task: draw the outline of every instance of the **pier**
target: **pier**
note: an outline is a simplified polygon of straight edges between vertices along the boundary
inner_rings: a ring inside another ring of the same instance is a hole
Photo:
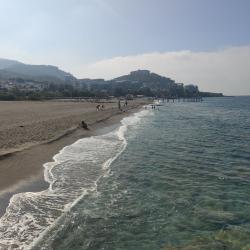
[[[169,104],[169,102],[173,102],[173,103],[177,101],[178,102],[182,102],[180,101],[185,102],[202,102],[203,100],[203,98],[201,97],[190,97],[185,98],[163,98],[162,101],[165,102],[165,99]]]

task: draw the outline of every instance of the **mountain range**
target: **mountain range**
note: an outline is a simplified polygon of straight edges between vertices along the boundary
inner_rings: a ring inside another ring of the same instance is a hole
[[[22,63],[14,60],[0,59],[0,98],[5,100],[14,99],[47,98],[74,97],[102,97],[115,96],[117,97],[129,95],[141,95],[151,97],[160,97],[173,98],[190,97],[213,96],[222,96],[222,94],[202,92],[200,92],[198,86],[192,84],[186,85],[182,83],[177,83],[173,80],[167,77],[161,76],[148,70],[139,70],[130,72],[130,74],[118,77],[107,81],[103,79],[78,79],[71,74],[64,71],[55,66],[49,65],[31,65]]]

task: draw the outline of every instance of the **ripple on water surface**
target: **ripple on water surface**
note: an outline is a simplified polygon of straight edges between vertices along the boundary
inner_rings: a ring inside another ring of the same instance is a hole
[[[220,99],[209,99],[200,104],[189,103],[167,104],[151,116],[146,117],[134,127],[126,132],[127,148],[112,165],[108,178],[101,179],[98,186],[98,193],[94,195],[90,194],[75,207],[72,213],[64,220],[63,227],[58,231],[54,240],[50,242],[51,249],[218,249],[250,249],[250,216],[249,212],[250,198],[250,161],[249,156],[250,140],[246,140],[250,137],[249,127],[250,121],[250,98],[224,98]]]
[[[118,156],[112,163],[108,171],[99,179],[95,190],[91,189],[49,232],[33,249],[167,249],[250,249],[250,215],[249,211],[250,199],[250,139],[250,97],[235,98],[208,99],[201,103],[168,103],[159,110],[146,112],[141,119],[134,123],[125,122],[127,127],[123,131],[124,138],[119,141],[117,133],[111,151]],[[95,162],[91,165],[84,166],[80,174],[77,170],[67,171],[67,161],[65,158],[65,173],[75,175],[74,183],[78,180],[76,176],[86,172],[85,179],[81,179],[83,189],[97,177],[104,168],[95,168],[102,162]],[[100,144],[100,155],[106,159],[110,159],[108,144]],[[71,180],[64,176],[54,187],[59,189],[63,189],[62,183],[67,183]],[[81,163],[77,168],[93,154],[89,151],[89,157],[80,148],[78,154],[82,154]],[[60,166],[52,172],[60,176]]]

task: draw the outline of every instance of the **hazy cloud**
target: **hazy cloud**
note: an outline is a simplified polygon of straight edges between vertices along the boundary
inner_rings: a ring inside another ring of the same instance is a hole
[[[117,57],[82,66],[81,69],[74,71],[78,76],[85,77],[105,78],[108,79],[125,74],[133,70],[140,69],[148,69],[159,74],[167,76],[172,78],[179,82],[199,84],[201,90],[222,92],[229,95],[243,95],[250,94],[250,44],[249,46],[233,47],[222,49],[217,51],[203,52],[182,51],[161,53],[156,52],[133,56]]]

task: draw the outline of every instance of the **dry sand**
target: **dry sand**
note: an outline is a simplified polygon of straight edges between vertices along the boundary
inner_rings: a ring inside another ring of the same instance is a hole
[[[84,102],[73,102],[48,101],[44,102],[0,102],[0,155],[15,151],[41,142],[48,141],[61,136],[67,131],[75,129],[80,123],[82,119],[89,124],[94,124],[97,120],[101,120],[109,116],[114,115],[117,111],[117,103],[109,103],[105,104],[105,112],[96,112],[96,103]],[[131,105],[135,104],[139,101],[134,101]]]
[[[144,104],[148,102],[144,100],[132,100],[123,112],[119,111],[117,107],[117,102],[111,103],[105,103],[105,111],[96,111],[96,103],[84,102],[69,102],[55,101],[33,102],[0,102],[0,204],[0,214],[6,206],[11,195],[17,192],[24,191],[37,191],[45,188],[48,184],[43,181],[43,164],[49,161],[52,161],[52,157],[57,153],[65,146],[71,144],[80,138],[97,134],[100,129],[119,123],[122,118],[138,109]],[[89,126],[90,130],[85,130],[80,127],[80,123],[83,119]]]

